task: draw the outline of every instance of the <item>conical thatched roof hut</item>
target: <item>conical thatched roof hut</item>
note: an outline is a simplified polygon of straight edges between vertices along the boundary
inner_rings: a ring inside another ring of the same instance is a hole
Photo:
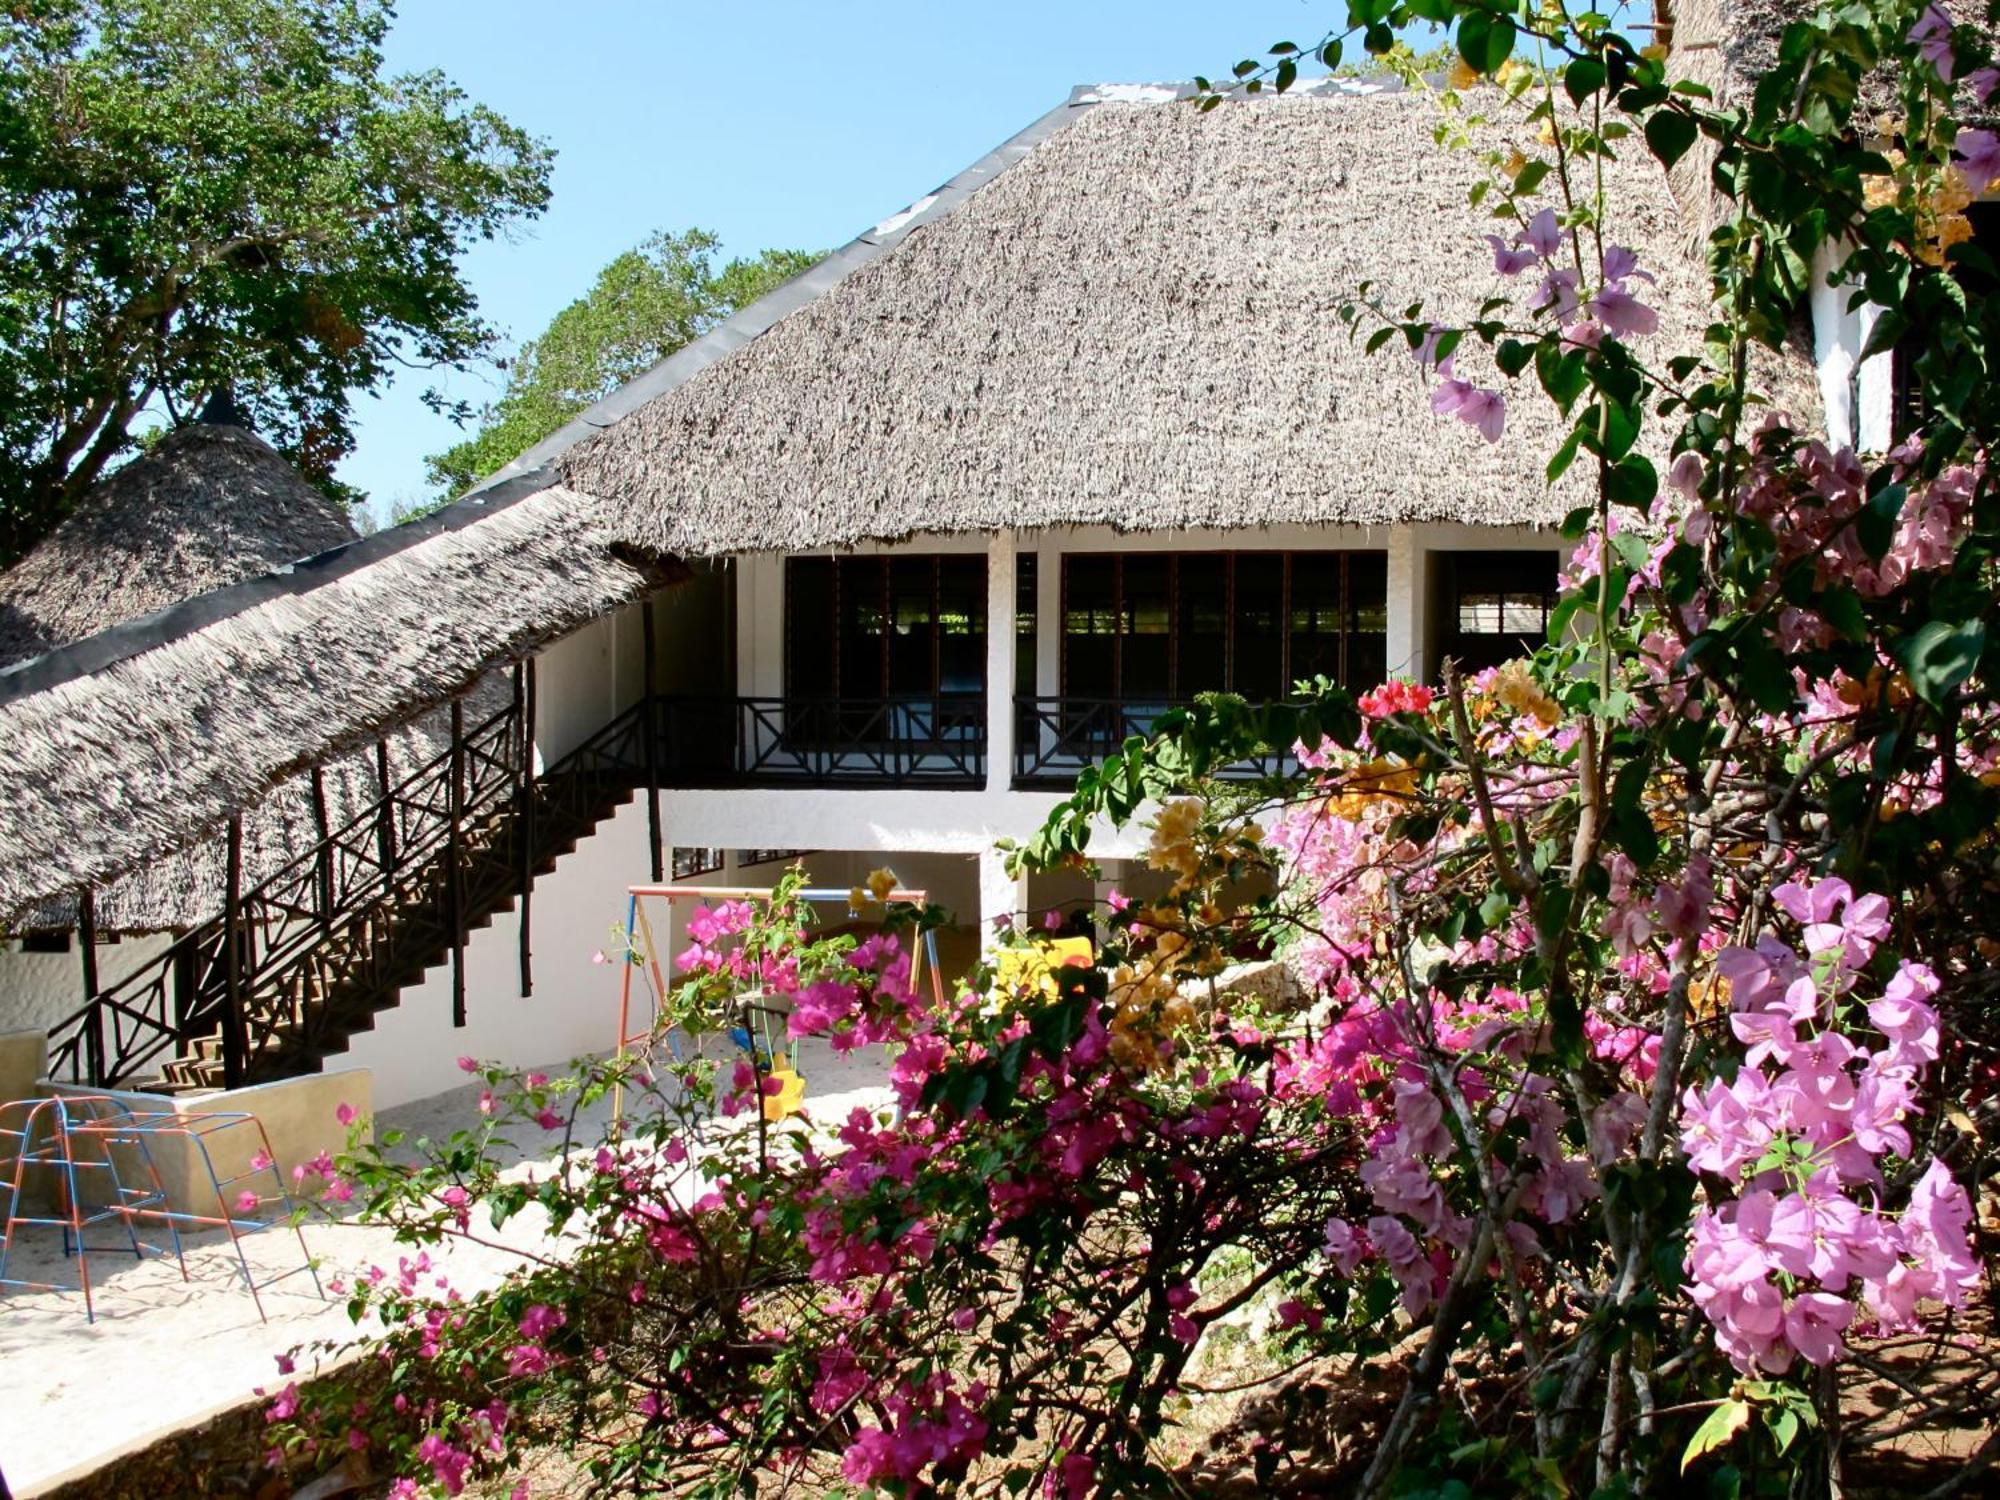
[[[305,479],[257,435],[240,425],[202,420],[176,430],[96,486],[77,510],[0,579],[0,667],[33,657],[204,593],[261,575],[356,539],[357,533],[343,509]]]

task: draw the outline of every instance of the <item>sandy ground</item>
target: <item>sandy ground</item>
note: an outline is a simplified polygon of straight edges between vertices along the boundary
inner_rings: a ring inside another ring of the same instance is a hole
[[[277,1381],[276,1356],[309,1340],[350,1338],[355,1332],[339,1299],[317,1295],[296,1235],[282,1225],[243,1240],[253,1276],[260,1281],[292,1271],[261,1291],[267,1323],[241,1282],[234,1250],[221,1232],[185,1236],[187,1281],[171,1256],[136,1260],[128,1253],[91,1256],[96,1321],[87,1323],[73,1263],[64,1261],[56,1229],[22,1230],[9,1263],[8,1277],[58,1283],[64,1292],[0,1288],[0,1472],[21,1499],[236,1404]],[[810,1113],[821,1122],[839,1122],[856,1106],[880,1107],[886,1100],[886,1059],[874,1048],[839,1057],[809,1043],[801,1058]],[[411,1248],[397,1245],[390,1231],[350,1219],[309,1222],[302,1232],[323,1281],[332,1282],[377,1263],[393,1267]],[[477,1083],[382,1113],[377,1127],[439,1138],[477,1122]],[[454,1286],[473,1291],[496,1283],[518,1260],[509,1250],[457,1244],[429,1253]],[[500,1239],[515,1250],[545,1248],[546,1220],[532,1208],[510,1222]],[[609,1103],[587,1113],[578,1139],[594,1142]],[[93,1236],[92,1244],[124,1244],[123,1233],[111,1224]],[[532,1170],[535,1143],[527,1142],[518,1171]],[[149,1228],[144,1236],[164,1246],[165,1236]]]

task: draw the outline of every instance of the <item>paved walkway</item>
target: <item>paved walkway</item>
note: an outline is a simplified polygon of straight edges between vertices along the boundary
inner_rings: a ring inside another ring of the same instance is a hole
[[[0,1470],[20,1500],[242,1402],[277,1379],[275,1356],[312,1339],[347,1339],[355,1333],[340,1298],[318,1299],[307,1276],[292,1276],[262,1292],[270,1323],[260,1322],[225,1235],[186,1236],[189,1282],[183,1283],[173,1260],[92,1257],[97,1322],[86,1324],[80,1294],[0,1291]],[[854,1106],[886,1104],[885,1060],[875,1048],[841,1057],[809,1043],[802,1058],[811,1113],[822,1122],[839,1122]],[[307,1223],[305,1234],[325,1278],[349,1276],[375,1262],[391,1267],[411,1248],[397,1245],[388,1229],[347,1221]],[[477,1121],[477,1084],[383,1112],[377,1126],[440,1139]],[[472,1290],[496,1283],[518,1260],[506,1250],[456,1244],[429,1253],[455,1286]],[[56,1230],[27,1230],[8,1269],[11,1276],[74,1285],[74,1265],[62,1261]],[[249,1236],[246,1244],[258,1280],[298,1262],[297,1239],[280,1229]],[[546,1245],[546,1218],[532,1206],[505,1227],[504,1244],[522,1250]],[[578,1133],[593,1144],[608,1103]]]

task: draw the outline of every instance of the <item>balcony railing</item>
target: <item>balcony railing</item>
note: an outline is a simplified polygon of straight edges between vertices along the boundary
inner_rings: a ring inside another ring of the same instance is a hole
[[[794,787],[975,789],[984,786],[987,760],[985,700],[979,693],[873,699],[663,696],[652,701],[656,770],[660,785],[684,788]],[[1165,700],[1123,701],[1056,696],[1017,697],[1011,785],[1026,789],[1068,789],[1080,770],[1118,751],[1129,737],[1150,735],[1158,718],[1176,705]],[[1227,769],[1225,775],[1253,779],[1296,767],[1288,746]]]
[[[736,787],[755,786],[976,788],[984,784],[986,764],[985,701],[983,694],[947,694],[927,697],[859,699],[802,697],[663,697],[655,700],[659,775],[663,784],[685,787]]]
[[[1017,698],[1012,785],[1027,789],[1069,789],[1080,771],[1120,750],[1128,738],[1151,736],[1157,720],[1177,704],[1165,700],[1129,701],[1058,696],[1023,696]],[[1288,746],[1224,769],[1220,774],[1232,778],[1258,778],[1296,769],[1297,761]]]

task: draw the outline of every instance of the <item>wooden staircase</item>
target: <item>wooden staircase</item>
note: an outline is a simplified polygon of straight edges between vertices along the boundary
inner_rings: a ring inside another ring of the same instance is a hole
[[[244,1008],[259,1039],[243,1082],[256,1083],[313,1072],[399,1002],[402,991],[451,958],[454,948],[518,902],[524,869],[539,879],[632,798],[642,779],[626,771],[555,771],[541,778],[525,819],[514,804],[489,812],[461,828],[456,886],[449,852],[415,867],[357,908],[288,966],[260,974]],[[224,1087],[223,1040],[220,1027],[183,1041],[183,1050],[165,1062],[160,1077],[139,1086],[180,1095]]]

